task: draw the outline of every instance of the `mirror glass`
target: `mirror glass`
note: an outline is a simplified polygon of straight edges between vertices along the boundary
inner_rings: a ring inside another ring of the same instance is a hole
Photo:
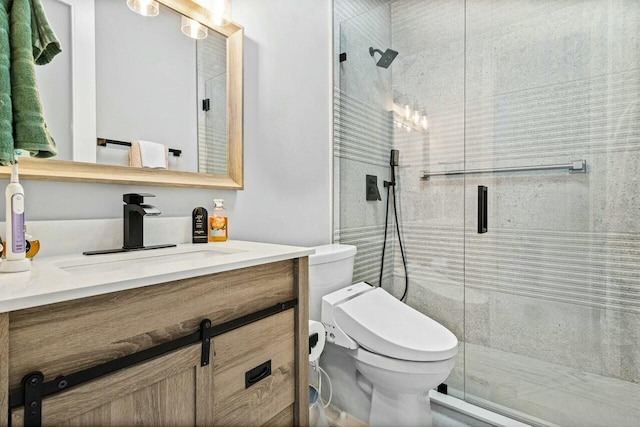
[[[209,28],[205,39],[196,40],[184,34],[182,28],[185,22],[181,15],[161,5],[157,17],[145,17],[131,11],[124,0],[42,0],[50,22],[64,49],[48,66],[36,67],[36,77],[46,120],[57,146],[58,155],[53,159],[123,166],[130,165],[129,144],[134,141],[148,141],[164,144],[168,149],[168,170],[222,174],[227,173],[227,38]]]

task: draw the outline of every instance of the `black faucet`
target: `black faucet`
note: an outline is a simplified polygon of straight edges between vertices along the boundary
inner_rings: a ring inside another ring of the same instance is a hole
[[[152,194],[142,193],[130,193],[123,195],[124,207],[124,223],[123,244],[123,248],[114,249],[91,251],[83,252],[84,255],[110,254],[123,252],[164,248],[175,247],[175,244],[167,244],[144,247],[143,219],[145,215],[156,216],[161,214],[160,210],[153,206],[143,203],[145,197],[156,197]]]
[[[147,193],[131,193],[123,195],[124,207],[124,222],[123,249],[142,249],[144,245],[143,219],[145,215],[156,216],[161,214],[160,210],[153,206],[143,203],[145,197],[155,197],[155,195]]]

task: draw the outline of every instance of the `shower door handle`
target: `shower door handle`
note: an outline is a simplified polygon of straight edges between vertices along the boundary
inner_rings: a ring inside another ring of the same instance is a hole
[[[478,234],[487,233],[488,229],[488,188],[485,186],[478,186]]]

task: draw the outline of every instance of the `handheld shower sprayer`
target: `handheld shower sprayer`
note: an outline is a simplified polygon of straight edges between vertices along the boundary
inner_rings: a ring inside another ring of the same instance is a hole
[[[404,301],[408,294],[408,287],[409,281],[407,263],[405,255],[401,232],[399,225],[396,190],[396,169],[399,165],[399,150],[393,148],[390,152],[390,181],[384,181],[384,186],[387,190],[387,198],[385,214],[385,220],[384,235],[379,282],[379,286],[382,286],[384,267],[384,261],[385,257],[387,236],[389,217],[389,206],[391,195],[393,196],[393,206],[395,223],[405,274],[405,289],[400,301]]]
[[[385,187],[391,186],[395,186],[396,184],[396,179],[395,168],[399,166],[399,150],[393,148],[390,152],[390,168],[391,166],[390,177],[391,181],[385,181],[384,184]]]

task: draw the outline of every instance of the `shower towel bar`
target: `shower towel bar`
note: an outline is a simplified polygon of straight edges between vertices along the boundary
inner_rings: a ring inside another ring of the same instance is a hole
[[[532,171],[537,170],[567,169],[571,173],[586,173],[587,169],[586,160],[577,160],[564,164],[556,164],[527,166],[519,166],[498,168],[459,170],[436,172],[423,171],[420,179],[427,180],[434,176],[460,175],[482,173],[505,172]]]

